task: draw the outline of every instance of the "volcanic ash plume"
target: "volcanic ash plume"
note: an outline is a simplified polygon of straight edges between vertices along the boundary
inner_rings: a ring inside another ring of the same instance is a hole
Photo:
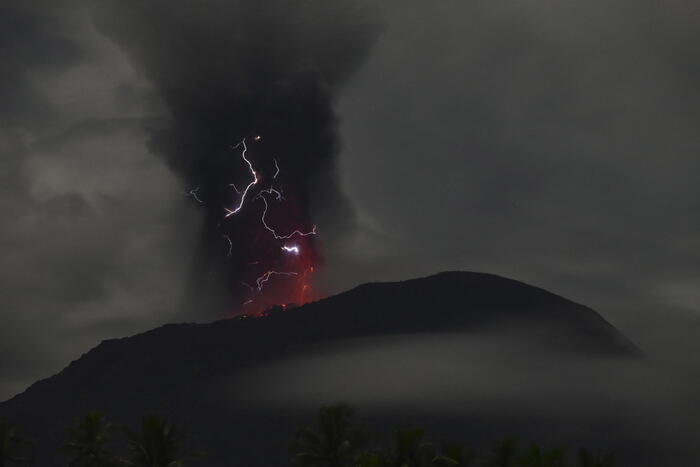
[[[317,226],[311,214],[318,208],[347,217],[349,211],[336,185],[334,161],[339,146],[333,102],[340,88],[367,54],[382,28],[373,11],[357,0],[252,0],[166,1],[106,0],[96,9],[96,22],[101,30],[118,43],[155,87],[170,114],[167,124],[151,131],[151,150],[165,158],[172,169],[180,175],[190,197],[205,212],[201,244],[196,247],[192,283],[202,305],[225,304],[233,312],[256,313],[273,304],[307,301],[313,297],[309,280],[320,259],[316,238],[334,230],[327,222]],[[203,295],[214,299],[202,304]]]

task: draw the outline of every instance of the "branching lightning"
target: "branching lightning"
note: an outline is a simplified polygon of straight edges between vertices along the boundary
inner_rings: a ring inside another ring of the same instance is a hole
[[[262,200],[263,207],[260,219],[263,227],[272,234],[273,239],[279,241],[289,240],[295,237],[305,237],[317,234],[315,224],[309,232],[297,229],[288,234],[281,234],[268,223],[267,217],[269,205],[267,195],[271,196],[276,202],[285,201],[281,187],[275,187],[275,182],[282,171],[277,158],[272,158],[274,165],[274,173],[267,175],[265,171],[259,174],[248,155],[248,146],[244,137],[233,149],[242,148],[240,156],[247,166],[252,180],[242,189],[234,183],[229,183],[237,195],[237,200],[232,207],[224,207],[225,213],[224,218],[228,218],[237,214],[247,205],[258,199]],[[256,301],[255,295],[261,293],[272,276],[298,276],[296,283],[297,293],[280,297],[284,300],[293,299],[304,301],[309,286],[307,282],[309,273],[313,271],[313,266],[309,267],[307,262],[313,257],[302,256],[302,248],[306,251],[306,243],[289,243],[284,242],[278,247],[286,255],[291,255],[296,258],[284,261],[294,261],[299,271],[291,270],[277,270],[271,268],[256,278],[254,284],[246,282],[240,282],[254,295],[249,297],[242,303],[243,307]],[[228,245],[227,256],[231,257],[234,247],[234,243],[229,235],[222,234]],[[255,188],[266,177],[270,183],[268,188],[255,190]],[[202,201],[198,196],[199,186],[187,193],[201,203]],[[258,260],[248,263],[252,265],[265,264]],[[256,142],[261,140],[261,136],[256,136],[251,139]]]
[[[276,171],[274,175],[273,176],[273,180],[276,179],[280,172],[280,169],[276,158],[273,158],[274,163],[275,165]]]
[[[316,235],[317,226],[315,224],[311,231],[303,232],[300,230],[295,230],[287,235],[280,235],[271,227],[267,223],[265,218],[267,213],[268,207],[268,203],[266,199],[261,193],[256,199],[261,199],[264,203],[264,208],[262,213],[261,218],[262,223],[266,229],[272,233],[275,239],[280,240],[284,240],[289,239],[296,235],[303,237],[312,235]]]
[[[199,187],[195,187],[185,194],[191,196],[198,202],[198,203],[203,204],[203,202],[199,197],[198,195]]]
[[[296,276],[299,274],[296,272],[288,272],[272,271],[268,271],[256,279],[256,282],[258,291],[262,290],[264,284],[269,280],[271,276],[276,275]]]
[[[262,196],[262,193],[274,194],[276,197],[276,201],[280,201],[284,199],[281,192],[272,187],[269,188],[264,190],[261,190],[257,197],[255,198]]]
[[[242,145],[243,147],[241,156],[248,166],[251,173],[253,177],[253,179],[245,188],[240,196],[239,204],[232,210],[225,208],[226,213],[225,217],[229,218],[228,217],[237,213],[242,209],[246,197],[251,187],[257,184],[259,180],[256,172],[251,162],[247,159],[246,154],[247,150],[247,146],[244,138],[239,144],[233,147],[233,149],[236,149]],[[256,136],[254,139],[255,141],[259,141],[260,137]]]

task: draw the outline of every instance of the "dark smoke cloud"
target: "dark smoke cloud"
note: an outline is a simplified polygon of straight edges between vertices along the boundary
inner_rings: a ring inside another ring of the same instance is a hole
[[[333,104],[340,88],[363,60],[381,29],[373,11],[355,1],[226,1],[215,0],[204,2],[167,2],[105,1],[97,10],[96,19],[102,31],[119,43],[155,86],[172,116],[166,125],[152,130],[150,146],[153,152],[162,155],[190,188],[198,187],[205,212],[205,225],[195,263],[193,286],[200,296],[215,296],[241,282],[255,280],[243,273],[258,259],[264,268],[280,263],[280,247],[263,249],[263,258],[251,255],[250,247],[266,234],[260,223],[261,203],[223,222],[224,207],[233,205],[237,198],[229,183],[245,186],[251,176],[231,146],[252,135],[263,135],[263,140],[250,150],[257,168],[270,179],[272,157],[278,157],[284,172],[285,194],[290,203],[282,220],[310,226],[312,210],[324,220],[323,231],[333,231],[328,212],[347,226],[352,215],[335,182],[335,157],[340,149]],[[230,237],[234,246],[228,258],[223,233]]]

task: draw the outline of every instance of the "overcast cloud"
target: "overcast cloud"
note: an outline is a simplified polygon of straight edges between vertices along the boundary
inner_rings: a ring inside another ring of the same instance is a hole
[[[388,28],[366,66],[343,94],[340,105],[345,151],[342,169],[346,188],[368,230],[358,237],[352,256],[370,258],[354,271],[356,281],[427,274],[440,269],[463,269],[493,272],[534,283],[596,308],[644,347],[674,358],[694,359],[700,309],[700,217],[699,150],[700,68],[696,59],[700,46],[700,11],[694,2],[603,2],[495,0],[491,1],[398,2],[384,2]]]
[[[185,199],[181,187],[167,168],[147,151],[145,125],[159,116],[158,104],[148,91],[148,85],[135,75],[119,50],[93,29],[89,11],[77,2],[64,2],[60,7],[52,2],[3,2],[0,11],[2,75],[0,118],[1,186],[0,210],[3,221],[0,230],[0,309],[2,313],[0,337],[0,398],[6,398],[40,377],[48,376],[105,338],[130,334],[177,318],[181,284],[190,260],[188,252],[197,230],[197,213]]]

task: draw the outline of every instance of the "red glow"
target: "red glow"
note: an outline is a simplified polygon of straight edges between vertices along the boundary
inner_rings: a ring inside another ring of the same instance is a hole
[[[261,316],[272,310],[282,310],[319,299],[313,287],[313,274],[319,258],[315,243],[318,228],[308,218],[305,204],[293,190],[294,186],[285,186],[285,161],[264,153],[265,144],[260,136],[254,136],[250,146],[246,146],[244,139],[236,148],[240,150],[248,184],[243,191],[236,190],[236,198],[231,209],[225,208],[224,220],[235,224],[226,227],[233,229],[240,225],[245,229],[238,237],[237,245],[245,244],[249,256],[244,258],[249,270],[242,272],[240,284],[235,284],[240,290],[241,304],[231,315]],[[227,235],[228,256],[232,249],[231,240]],[[292,171],[291,176],[300,176]]]

